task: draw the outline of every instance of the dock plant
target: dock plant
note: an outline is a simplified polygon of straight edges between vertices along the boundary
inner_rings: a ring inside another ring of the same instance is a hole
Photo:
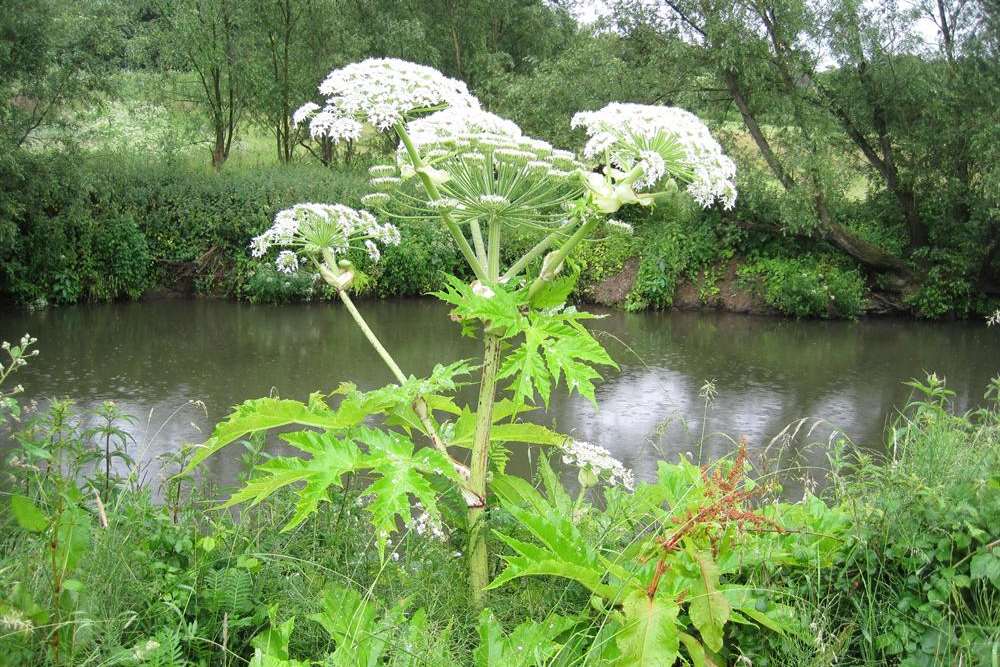
[[[308,103],[295,114],[295,123],[308,124],[311,135],[338,143],[371,131],[393,134],[399,145],[388,161],[370,168],[371,192],[362,199],[364,211],[337,204],[300,204],[278,213],[273,226],[251,241],[256,257],[280,248],[276,261],[280,271],[312,270],[330,285],[397,382],[365,393],[346,383],[329,395],[314,393],[306,403],[269,397],[243,403],[194,454],[188,471],[220,449],[252,433],[293,425],[307,429],[281,433],[280,438],[307,457],[274,457],[258,466],[257,475],[225,502],[257,504],[285,485],[299,484],[297,509],[286,527],[293,528],[318,509],[348,473],[362,472],[381,551],[398,525],[416,522],[413,503],[420,503],[420,521],[442,522],[441,502],[450,497],[464,501],[467,563],[471,598],[482,605],[490,574],[486,537],[491,476],[503,474],[508,443],[566,448],[566,460],[580,463],[584,490],[598,481],[591,451],[555,431],[519,419],[524,412],[546,404],[559,384],[593,402],[601,372],[617,365],[584,324],[595,317],[566,303],[577,277],[567,258],[579,243],[604,228],[622,228],[612,216],[625,206],[648,207],[687,195],[703,206],[733,206],[735,168],[703,123],[690,113],[669,107],[620,104],[578,114],[572,121],[590,136],[582,157],[526,135],[515,123],[485,111],[463,84],[427,67],[392,59],[370,59],[333,71],[319,87],[325,103]],[[413,219],[445,228],[468,265],[471,282],[450,275],[436,296],[453,307],[451,315],[465,334],[482,338],[482,358],[440,364],[424,378],[405,373],[349,296],[357,271],[347,251],[362,247],[377,262],[383,246],[405,243],[393,222]],[[478,374],[479,395],[475,406],[459,405],[455,390]],[[533,246],[512,260],[503,251],[511,239],[534,236]],[[618,464],[605,479],[623,482],[632,476]]]

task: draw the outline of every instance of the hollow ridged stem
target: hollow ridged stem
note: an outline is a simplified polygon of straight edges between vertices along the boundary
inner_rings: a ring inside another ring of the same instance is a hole
[[[431,200],[436,200],[441,198],[440,192],[436,184],[427,172],[425,164],[402,123],[397,123],[395,129],[403,144],[408,154],[412,164]],[[447,211],[440,211],[440,217],[455,240],[460,250],[474,272],[477,278],[485,283],[488,282],[485,268],[480,262],[465,236],[458,225],[451,217]]]
[[[485,499],[486,493],[486,481],[488,469],[490,436],[497,375],[500,361],[500,338],[486,333],[484,345],[484,356],[480,388],[478,400],[472,453],[470,486],[473,493]],[[468,509],[469,542],[467,553],[472,599],[477,606],[482,606],[485,595],[485,588],[489,582],[489,572],[484,507],[473,507]]]
[[[505,282],[515,277],[519,274],[533,261],[546,251],[558,237],[562,235],[561,231],[557,230],[548,234],[529,250],[523,256],[513,263],[503,275],[503,281]]]
[[[486,247],[483,240],[481,228],[477,220],[472,220],[470,223],[470,231],[472,236],[474,247],[480,262],[484,266],[488,264],[488,255]]]

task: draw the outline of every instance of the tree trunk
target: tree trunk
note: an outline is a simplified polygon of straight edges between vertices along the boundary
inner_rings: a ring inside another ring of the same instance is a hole
[[[896,279],[896,286],[902,288],[911,283],[913,275],[903,261],[859,237],[833,219],[822,193],[816,191],[813,195],[813,204],[824,239],[832,243],[862,264],[876,271],[891,273]],[[741,115],[744,122],[759,151],[777,179],[786,191],[792,190],[798,186],[773,149],[756,120],[734,71],[724,71],[724,82]]]
[[[219,124],[215,130],[215,139],[212,151],[212,166],[215,171],[220,171],[228,157],[225,126]]]

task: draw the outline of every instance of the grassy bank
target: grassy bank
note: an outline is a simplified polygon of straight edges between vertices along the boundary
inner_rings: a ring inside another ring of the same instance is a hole
[[[747,496],[740,527],[719,514],[703,527],[712,538],[719,586],[731,610],[713,664],[794,665],[995,665],[1000,644],[1000,384],[989,387],[988,408],[962,415],[952,412],[947,387],[932,378],[915,386],[915,399],[886,432],[886,458],[876,458],[843,443],[832,451],[829,483],[821,493],[791,504],[780,502],[765,478],[743,477],[744,460],[739,452],[704,471],[682,461],[661,463],[658,481],[639,484],[633,493],[596,487],[575,499],[542,464],[534,491],[510,482],[496,486],[502,503],[491,512],[492,578],[506,582],[491,591],[486,612],[471,606],[464,581],[462,522],[445,531],[416,521],[394,536],[383,554],[375,544],[365,499],[353,483],[331,495],[321,512],[290,531],[281,530],[295,510],[295,497],[287,492],[238,514],[212,510],[228,491],[167,476],[183,466],[183,453],[164,463],[164,478],[150,479],[125,458],[129,443],[119,432],[122,416],[106,406],[98,430],[83,431],[73,406],[58,404],[44,414],[25,414],[16,428],[20,447],[6,458],[6,506],[0,530],[0,664],[19,665],[358,665],[565,665],[640,664],[616,655],[617,611],[567,575],[509,578],[532,548],[576,548],[608,556],[622,568],[605,581],[649,572],[653,564],[634,548],[647,533],[670,535],[670,524],[691,502],[723,512],[710,489],[729,480]],[[259,439],[245,442],[246,475],[267,456]],[[546,538],[530,515],[574,522]],[[104,478],[104,455],[122,454],[109,479]],[[697,613],[693,605],[677,621],[690,624]],[[684,658],[704,665],[693,652]]]
[[[367,191],[365,163],[333,170],[311,163],[241,166],[238,160],[222,173],[214,173],[181,155],[174,160],[146,160],[132,154],[93,154],[75,157],[38,155],[4,163],[5,217],[0,226],[0,295],[26,307],[122,299],[173,292],[225,296],[255,302],[275,303],[328,297],[320,283],[307,273],[284,277],[270,263],[250,258],[247,240],[267,227],[276,211],[302,201],[337,201],[356,206]],[[817,250],[815,241],[777,239],[747,223],[767,219],[768,211],[751,189],[734,215],[701,210],[679,202],[622,218],[636,229],[632,236],[611,228],[576,250],[571,262],[582,272],[577,298],[607,302],[629,309],[695,307],[777,313],[797,317],[854,317],[885,303],[871,298],[880,287],[849,259],[831,249]],[[382,262],[373,266],[361,252],[353,259],[365,274],[355,285],[356,292],[380,297],[424,294],[440,287],[443,273],[461,274],[463,265],[441,228],[402,222],[403,245],[387,249]],[[968,280],[936,280],[896,305],[923,316],[964,315],[991,312],[992,301],[975,295]],[[513,252],[532,243],[528,238],[507,247]]]

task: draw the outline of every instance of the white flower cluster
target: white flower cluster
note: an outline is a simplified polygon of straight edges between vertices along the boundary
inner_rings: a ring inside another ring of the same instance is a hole
[[[631,470],[627,469],[622,463],[613,457],[607,449],[587,442],[573,440],[563,447],[562,459],[565,464],[588,470],[601,480],[612,486],[620,484],[626,489],[631,491],[634,487],[634,476]]]
[[[405,145],[401,145],[396,156],[396,165],[381,165],[372,168],[370,184],[380,194],[395,194],[404,208],[400,216],[433,218],[446,211],[459,223],[484,219],[498,219],[512,225],[548,226],[565,218],[561,205],[583,192],[577,169],[581,167],[572,153],[555,149],[546,142],[526,136],[514,122],[481,110],[451,107],[407,124],[406,131],[413,146],[428,164],[422,171],[437,183],[442,196],[428,201],[421,184],[413,182],[416,171]]]
[[[275,217],[273,225],[261,234],[253,238],[250,244],[251,254],[255,257],[262,257],[273,247],[293,248],[281,251],[275,260],[278,271],[291,274],[297,270],[300,260],[298,252],[315,255],[327,249],[338,255],[345,254],[355,242],[362,244],[373,261],[378,261],[381,253],[375,241],[388,245],[399,245],[401,239],[398,228],[390,223],[380,224],[371,213],[342,205],[303,203],[281,211]]]
[[[993,313],[987,317],[987,326],[993,326],[995,325],[1000,326],[1000,308]]]
[[[614,218],[609,218],[605,220],[605,225],[614,230],[631,236],[634,232],[634,227],[630,224]]]
[[[639,165],[645,171],[635,185],[640,188],[650,188],[668,174],[686,182],[689,194],[702,206],[707,208],[718,201],[727,209],[734,207],[737,194],[735,184],[735,163],[724,154],[721,147],[698,117],[680,108],[623,103],[612,103],[597,111],[576,113],[572,120],[572,127],[583,127],[589,137],[583,153],[593,159],[606,155],[614,166],[627,171]],[[681,148],[680,164],[675,165],[675,149]]]
[[[319,87],[319,92],[327,98],[325,106],[310,102],[292,114],[295,126],[310,120],[310,132],[313,137],[327,136],[335,143],[359,138],[365,123],[383,131],[404,120],[412,113],[444,106],[478,110],[479,102],[469,93],[465,83],[446,77],[435,69],[401,60],[389,58],[373,58],[349,65],[331,72]]]

